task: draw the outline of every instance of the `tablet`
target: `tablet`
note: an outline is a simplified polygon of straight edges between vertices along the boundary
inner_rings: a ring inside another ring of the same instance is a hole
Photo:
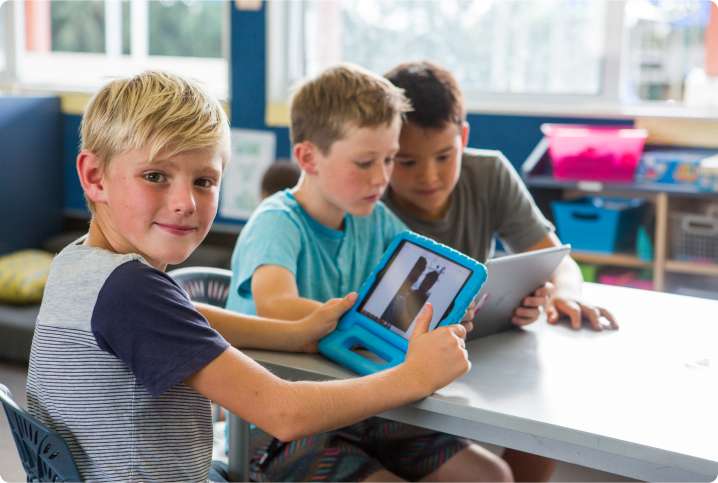
[[[563,245],[558,247],[554,247],[495,258],[487,261],[488,281],[483,286],[477,298],[480,304],[474,320],[474,329],[468,334],[467,340],[490,335],[516,327],[511,321],[514,312],[524,298],[548,281],[552,274],[566,255],[570,252],[570,245]]]
[[[341,318],[336,330],[321,340],[319,344],[319,351],[331,359],[361,374],[373,373],[402,362],[408,346],[408,341],[414,330],[416,316],[426,303],[432,303],[433,311],[430,329],[443,325],[460,322],[466,310],[486,279],[486,268],[478,262],[455,250],[412,232],[407,231],[400,234],[394,239],[378,264],[362,286],[354,306]],[[371,357],[362,354],[356,350],[361,349],[369,353]]]

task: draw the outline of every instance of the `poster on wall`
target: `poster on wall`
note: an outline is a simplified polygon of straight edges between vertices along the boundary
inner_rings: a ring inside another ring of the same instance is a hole
[[[263,173],[275,160],[276,138],[273,132],[241,129],[231,129],[231,160],[226,167],[223,177],[219,215],[225,218],[246,220],[259,203],[260,199],[260,183]]]

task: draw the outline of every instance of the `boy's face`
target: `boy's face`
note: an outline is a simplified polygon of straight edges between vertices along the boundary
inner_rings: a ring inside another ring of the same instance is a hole
[[[364,128],[350,127],[345,137],[333,143],[325,156],[317,150],[316,157],[316,171],[318,183],[324,200],[339,214],[348,213],[358,216],[368,216],[382,196],[388,184],[393,167],[393,159],[399,147],[398,143],[401,121],[398,116],[391,124]]]
[[[445,213],[449,203],[451,194],[459,178],[461,163],[461,157],[468,133],[468,125],[462,126],[449,122],[442,129],[422,128],[408,122],[401,129],[400,146],[390,184],[394,201],[413,215],[426,220],[440,219]]]
[[[148,162],[148,148],[125,152],[113,158],[102,177],[104,196],[100,203],[96,203],[96,218],[112,248],[119,253],[140,253],[155,267],[164,270],[167,264],[176,264],[185,260],[205,238],[217,211],[219,188],[222,171],[222,161],[217,151],[212,149],[191,150],[166,158],[160,154],[154,162]]]

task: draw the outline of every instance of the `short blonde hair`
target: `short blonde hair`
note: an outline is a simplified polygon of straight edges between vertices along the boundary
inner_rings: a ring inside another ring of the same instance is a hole
[[[384,124],[389,125],[398,117],[411,110],[411,106],[401,90],[385,79],[357,66],[349,64],[343,64],[324,71],[318,76],[303,83],[292,97],[290,109],[290,134],[293,145],[309,140],[326,155],[332,144],[345,136],[348,124],[358,127],[375,127]]]
[[[81,123],[81,149],[89,151],[97,156],[105,170],[113,157],[129,150],[149,148],[149,158],[152,162],[161,151],[163,156],[170,156],[193,149],[218,148],[224,164],[229,156],[229,127],[226,115],[219,102],[198,84],[171,73],[155,71],[148,71],[128,78],[113,80],[103,87],[92,99],[85,110]],[[88,199],[88,206],[93,209]]]

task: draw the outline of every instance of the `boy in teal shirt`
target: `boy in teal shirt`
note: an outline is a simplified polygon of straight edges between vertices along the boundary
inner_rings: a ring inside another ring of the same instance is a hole
[[[291,105],[291,132],[294,156],[303,172],[297,188],[276,194],[262,203],[241,233],[233,257],[232,297],[227,307],[247,312],[255,309],[257,315],[295,320],[304,316],[330,297],[358,288],[367,277],[395,235],[406,227],[379,201],[388,183],[398,145],[402,116],[410,108],[401,91],[382,78],[352,66],[341,66],[326,71],[303,85],[293,97]],[[402,424],[374,418],[349,427],[294,442],[264,463],[254,476],[261,479],[305,481],[319,478],[332,481],[469,480],[506,481],[512,478],[509,468],[501,459],[480,447],[463,439]],[[266,440],[253,444],[259,454],[266,453],[263,448],[272,444]],[[465,334],[464,327],[454,326],[449,329],[459,335]],[[463,345],[463,338],[459,337],[457,343]]]

